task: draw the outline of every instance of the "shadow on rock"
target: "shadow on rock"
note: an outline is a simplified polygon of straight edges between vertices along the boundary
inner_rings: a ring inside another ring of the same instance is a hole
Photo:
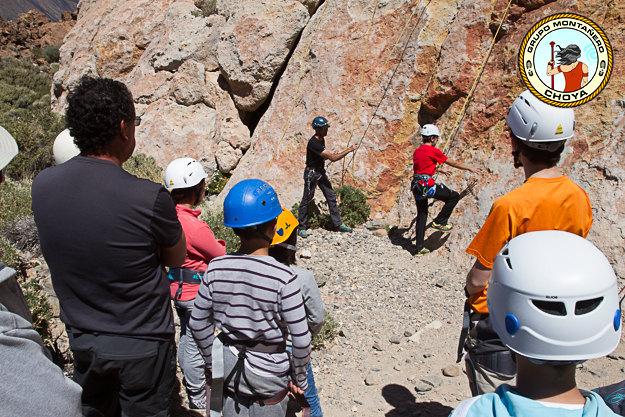
[[[391,384],[382,387],[382,394],[386,401],[395,408],[384,415],[387,417],[411,417],[415,416],[442,417],[447,417],[453,409],[437,402],[416,402],[416,398],[414,394],[404,386],[396,384]]]
[[[389,239],[392,244],[398,246],[414,255],[416,251],[414,231],[415,230],[416,217],[407,228],[394,228],[389,234]],[[442,231],[434,231],[428,235],[428,231],[430,231],[431,222],[426,225],[426,237],[424,241],[424,247],[433,252],[444,246],[450,235],[450,233],[440,232]]]

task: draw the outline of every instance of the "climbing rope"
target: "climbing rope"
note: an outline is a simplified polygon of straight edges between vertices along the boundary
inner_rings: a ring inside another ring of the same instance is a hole
[[[459,125],[465,114],[474,92],[480,80],[486,65],[489,59],[498,35],[513,1],[509,0],[507,6],[496,31],[494,35],[487,53],[478,72],[461,110],[448,138],[443,149],[443,153],[447,153],[448,148],[456,137]]]
[[[407,38],[397,63],[383,91],[383,94],[376,107],[359,141],[358,146],[362,144],[364,138],[384,99],[399,66],[402,62],[403,56],[409,44],[409,42],[423,15],[432,0],[429,0],[427,4],[422,9],[417,21],[413,27]],[[383,64],[381,68],[384,68],[392,56],[394,51],[406,30],[422,0],[419,0],[413,8],[412,12]],[[348,168],[351,164],[352,171],[350,174],[354,180],[354,175],[353,171],[354,167],[353,163],[357,152],[357,149],[352,155],[351,159],[347,164]],[[343,168],[341,178],[341,185],[345,184],[344,183],[345,170]],[[373,90],[373,86],[366,95],[363,102],[367,100]],[[376,78],[372,84],[375,85],[383,73],[382,71]],[[351,135],[349,139],[351,140]]]
[[[299,90],[303,76],[305,64],[308,58],[312,42],[315,34],[318,29],[320,24],[323,19],[329,0],[326,0],[319,18],[310,36],[310,39],[303,53],[301,61],[297,84],[292,104],[281,136],[277,143],[269,163],[269,168],[271,168],[274,159],[275,159],[281,143],[285,137],[295,107],[298,100],[298,96]]]

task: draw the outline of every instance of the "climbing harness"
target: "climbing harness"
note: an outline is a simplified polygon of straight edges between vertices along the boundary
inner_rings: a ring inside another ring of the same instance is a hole
[[[411,189],[416,199],[418,200],[430,198],[434,196],[436,189],[436,184],[435,180],[432,176],[425,174],[414,174],[413,179],[411,183]],[[430,184],[430,180],[432,180],[434,184]]]
[[[174,299],[179,300],[182,294],[183,283],[192,284],[201,284],[201,279],[203,275],[203,272],[194,270],[187,268],[170,268],[168,275],[170,281],[178,283],[178,288],[175,294]]]
[[[480,80],[486,65],[489,59],[498,35],[513,1],[509,0],[506,8],[491,43],[487,53],[483,61],[465,101],[457,119],[450,133],[443,149],[443,153],[447,153],[448,147],[450,147],[457,134],[459,125],[465,114],[472,97]]]
[[[212,379],[210,391],[208,393],[211,412],[210,417],[219,416],[222,408],[224,391],[234,399],[236,412],[240,413],[240,404],[242,401],[259,403],[261,405],[271,405],[279,403],[285,398],[289,391],[288,387],[281,391],[270,397],[264,397],[256,393],[249,381],[245,372],[245,361],[247,352],[266,353],[271,354],[282,353],[286,352],[286,341],[278,344],[271,344],[263,342],[245,341],[234,341],[221,332],[214,340],[212,352]],[[225,376],[224,371],[223,348],[235,347],[238,352],[237,357],[237,361],[233,369],[228,376]],[[239,389],[242,378],[253,395],[241,395]],[[235,389],[231,391],[228,386],[232,380]]]

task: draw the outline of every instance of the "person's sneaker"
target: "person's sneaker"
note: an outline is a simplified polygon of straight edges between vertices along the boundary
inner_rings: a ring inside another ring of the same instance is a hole
[[[304,229],[300,229],[298,232],[298,236],[302,238],[306,238],[308,236],[306,230]]]
[[[423,248],[417,252],[414,256],[416,257],[420,257],[426,255],[430,253],[430,250],[426,248]]]
[[[432,222],[431,228],[436,230],[444,232],[448,232],[452,230],[453,226],[448,224],[443,225],[435,222]]]
[[[341,225],[337,227],[337,230],[341,232],[352,232],[352,229],[348,227],[343,224],[341,224]]]
[[[206,400],[193,400],[189,397],[189,409],[196,410],[206,410]]]

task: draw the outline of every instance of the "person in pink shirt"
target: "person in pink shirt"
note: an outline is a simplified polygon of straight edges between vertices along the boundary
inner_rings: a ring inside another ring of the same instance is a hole
[[[175,308],[180,320],[180,340],[178,350],[178,359],[184,378],[183,383],[189,399],[189,409],[206,409],[205,365],[196,343],[187,326],[202,277],[212,259],[226,254],[225,241],[216,239],[209,226],[198,218],[202,210],[193,208],[201,203],[205,193],[207,175],[201,164],[192,158],[178,158],[169,164],[165,173],[165,184],[176,206],[177,215],[186,236],[187,255],[182,265],[178,268],[171,268],[169,273],[171,296],[174,301]]]

